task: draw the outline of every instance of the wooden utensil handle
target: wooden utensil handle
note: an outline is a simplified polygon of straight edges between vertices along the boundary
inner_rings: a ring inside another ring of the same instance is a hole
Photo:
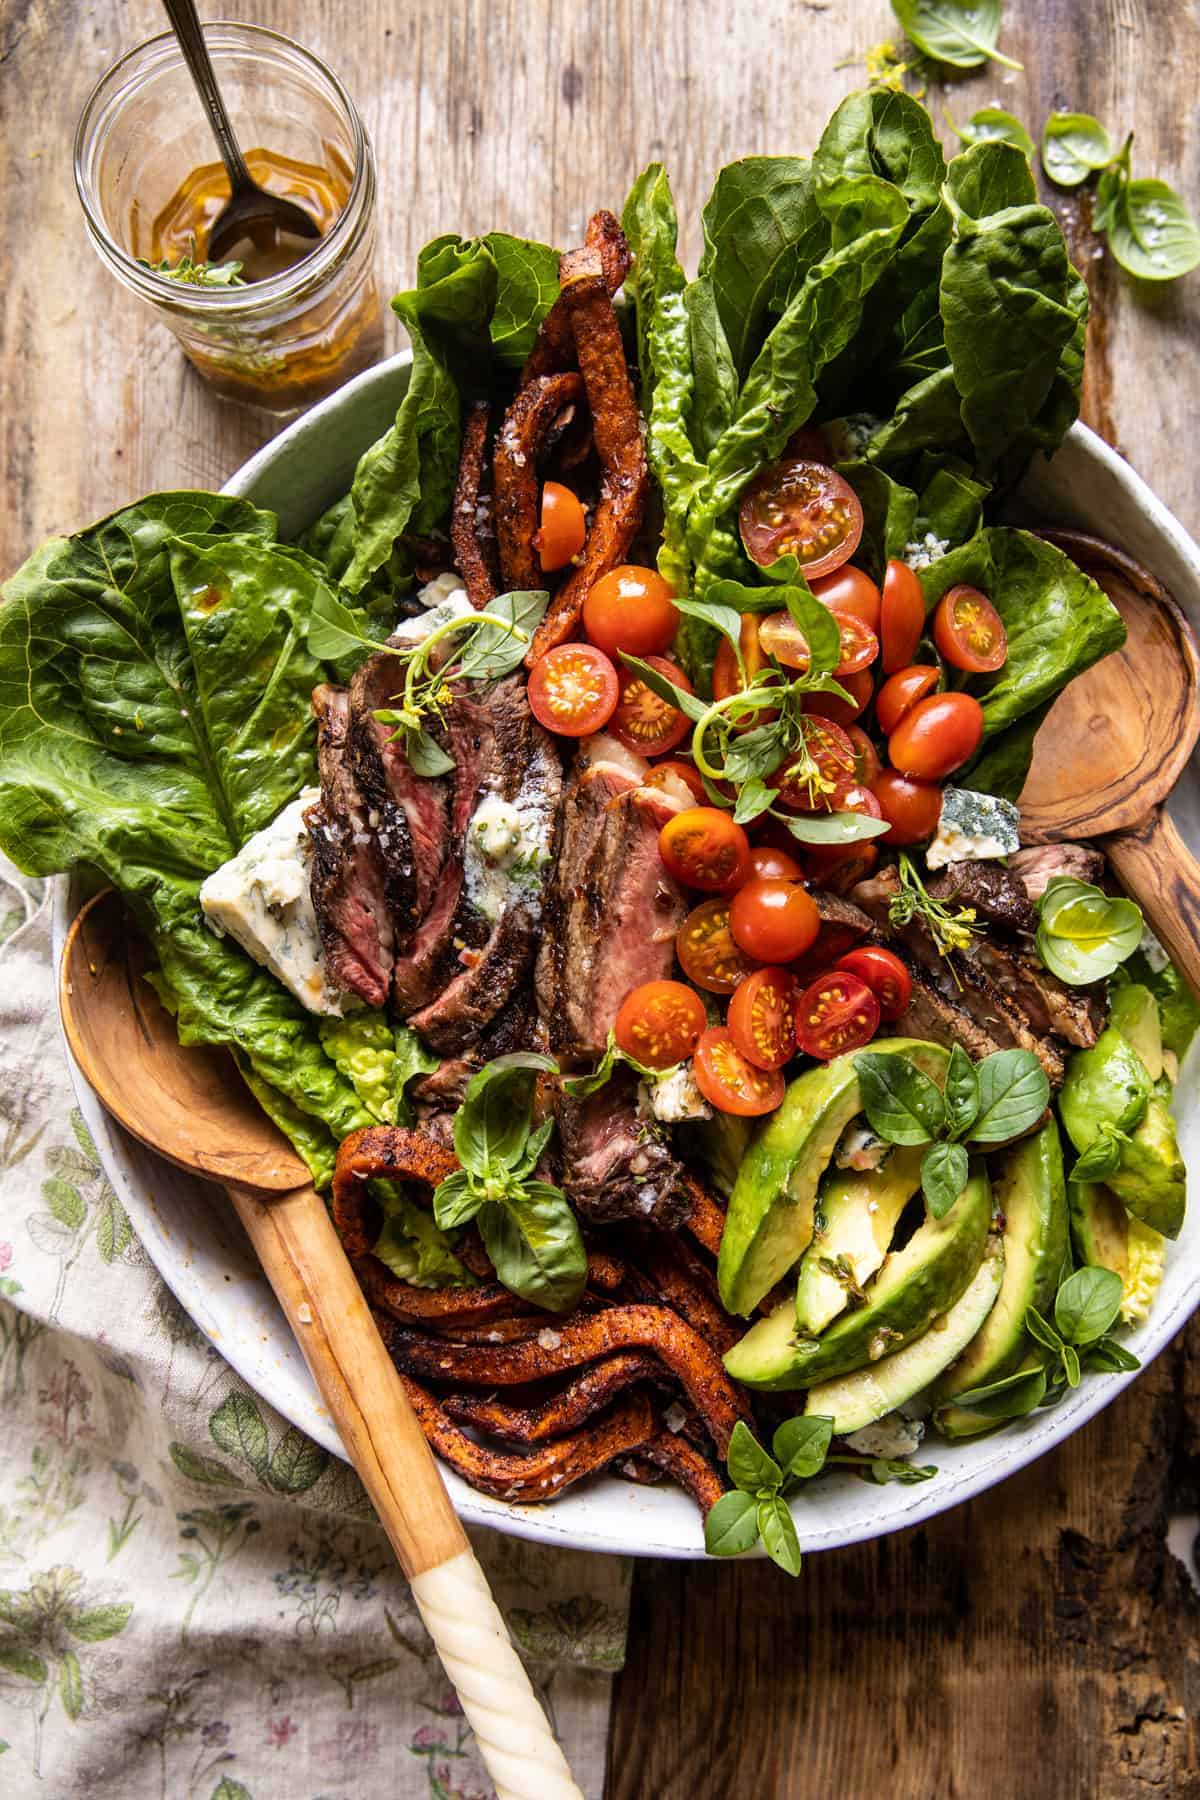
[[[500,1800],[582,1800],[445,1489],[444,1483],[321,1199],[311,1186],[274,1197],[231,1184],[228,1190],[355,1467],[396,1552],[446,1671],[455,1685]]]
[[[1165,811],[1158,809],[1142,826],[1103,840],[1105,851],[1121,884],[1140,905],[1149,923],[1196,996],[1200,999],[1200,867]]]

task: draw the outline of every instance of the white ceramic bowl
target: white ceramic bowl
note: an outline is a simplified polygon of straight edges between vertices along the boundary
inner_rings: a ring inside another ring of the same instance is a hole
[[[154,1263],[189,1313],[239,1374],[287,1418],[335,1453],[344,1454],[284,1318],[221,1191],[171,1168],[121,1132],[75,1070],[79,1102],[111,1179]],[[805,1551],[838,1547],[913,1525],[986,1490],[1053,1447],[1110,1402],[1133,1375],[1090,1378],[1062,1405],[972,1444],[927,1446],[939,1474],[925,1485],[875,1487],[838,1471],[815,1486],[795,1507],[799,1534]],[[1042,517],[1119,543],[1155,573],[1200,628],[1200,549],[1125,462],[1090,431],[1076,425],[1052,462],[1039,461],[1025,482],[1024,500]],[[239,470],[224,489],[278,513],[282,536],[296,536],[349,487],[358,455],[390,425],[409,377],[407,352],[360,376],[290,426]],[[448,1473],[450,1492],[463,1519],[529,1538],[600,1551],[689,1558],[704,1554],[698,1513],[678,1489],[638,1487],[609,1476],[588,1482],[550,1506],[517,1506],[485,1498]],[[1176,1104],[1184,1151],[1196,1187],[1183,1236],[1169,1251],[1167,1272],[1150,1322],[1129,1341],[1144,1364],[1172,1340],[1200,1301],[1200,1045],[1181,1073]],[[1173,796],[1172,812],[1194,849],[1200,850],[1200,774],[1192,767]],[[55,925],[59,949],[77,897],[66,879],[59,884]]]

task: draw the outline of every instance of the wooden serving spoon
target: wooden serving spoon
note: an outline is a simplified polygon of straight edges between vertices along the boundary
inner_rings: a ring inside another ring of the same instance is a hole
[[[88,903],[72,923],[60,969],[60,1008],[70,1052],[105,1106],[130,1133],[176,1165],[224,1183],[347,1449],[410,1582],[415,1600],[478,1741],[500,1800],[583,1800],[504,1625],[328,1214],[296,1153],[254,1101],[227,1053],[179,1046],[173,1022],[143,977],[153,958],[119,895],[109,889]]]
[[[1200,655],[1192,629],[1173,600],[1152,575],[1118,549],[1083,533],[1045,530],[1039,534],[1062,549],[1105,590],[1124,619],[1128,635],[1124,647],[1092,667],[1062,691],[1037,735],[1032,765],[1020,798],[1022,841],[1034,844],[1098,837],[1120,883],[1141,906],[1151,926],[1193,990],[1200,997],[1200,868],[1162,806],[1200,736]]]

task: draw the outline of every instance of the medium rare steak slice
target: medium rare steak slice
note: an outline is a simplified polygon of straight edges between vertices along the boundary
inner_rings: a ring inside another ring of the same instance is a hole
[[[818,937],[808,951],[792,965],[793,971],[803,983],[828,969],[869,935],[873,929],[873,921],[859,906],[840,896],[826,891],[814,889],[811,894],[821,921]]]
[[[658,790],[639,787],[630,772],[602,760],[589,765],[575,781],[563,802],[555,871],[548,899],[545,935],[537,963],[536,986],[539,1009],[554,1049],[580,1055],[602,1053],[621,1002],[632,989],[647,981],[671,976],[674,962],[674,937],[688,910],[683,891],[664,868],[657,848],[660,829],[682,804]]]
[[[1002,864],[994,861],[953,862],[927,882],[928,891],[934,898],[974,908],[978,917],[1012,933],[1031,933],[1036,930],[1037,916],[1022,882]]]
[[[1051,880],[1058,876],[1069,877],[1092,884],[1098,884],[1105,869],[1105,859],[1101,852],[1089,846],[1069,843],[1030,847],[1014,853],[1008,863],[1009,871],[1020,879],[1031,902],[1036,903]]]
[[[1052,1033],[1077,1047],[1088,1048],[1095,1044],[1102,1028],[1103,1008],[1097,988],[1070,988],[1041,966],[1034,954],[1009,949],[982,939],[974,941],[965,955],[972,966],[982,971],[1002,993],[1015,1002],[1027,1016],[1035,1032]]]
[[[636,1084],[629,1070],[621,1069],[597,1092],[582,1101],[563,1097],[558,1112],[564,1191],[585,1220],[600,1224],[628,1218],[654,1222],[667,1228],[677,1228],[690,1211],[691,1201],[685,1173],[666,1146],[637,1115]]]
[[[327,968],[333,981],[377,1008],[388,998],[394,943],[393,927],[387,897],[387,871],[377,837],[369,825],[369,809],[357,783],[348,755],[349,696],[345,690],[322,684],[314,691],[312,703],[318,722],[318,759],[322,798],[304,813],[313,848],[311,892]]]
[[[941,993],[917,971],[911,970],[913,982],[909,1005],[894,1025],[895,1035],[930,1041],[950,1048],[957,1042],[977,1062],[1001,1047],[993,1037],[961,1006]]]
[[[358,669],[350,686],[350,752],[360,788],[369,805],[388,868],[388,896],[399,939],[407,938],[429,909],[447,851],[451,787],[447,778],[423,778],[413,771],[393,726],[376,721],[373,714],[392,705],[403,670],[398,658],[378,652]]]
[[[535,954],[562,790],[561,768],[551,739],[531,716],[522,679],[515,675],[497,684],[480,707],[486,718],[486,733],[482,736],[475,801],[462,843],[462,883],[449,937],[453,960],[448,985],[427,1005],[410,1015],[410,1023],[429,1044],[446,1056],[473,1044],[523,982]]]

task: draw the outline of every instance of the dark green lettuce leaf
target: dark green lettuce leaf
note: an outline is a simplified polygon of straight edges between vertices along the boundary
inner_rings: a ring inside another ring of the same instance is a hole
[[[697,274],[711,283],[713,298],[735,369],[743,376],[761,347],[770,311],[779,307],[826,251],[830,238],[829,222],[817,203],[812,166],[806,159],[794,157],[747,157],[722,168],[702,214],[704,247]]]
[[[532,350],[539,326],[559,293],[558,269],[560,252],[544,244],[493,231],[484,240],[496,265],[497,283],[495,303],[488,323],[493,358],[501,368],[517,371]]]
[[[858,558],[876,582],[881,582],[887,561],[902,557],[906,546],[914,537],[919,497],[912,490],[895,481],[876,465],[864,460],[855,460],[837,464],[838,471],[853,487],[863,507],[864,527]]]

